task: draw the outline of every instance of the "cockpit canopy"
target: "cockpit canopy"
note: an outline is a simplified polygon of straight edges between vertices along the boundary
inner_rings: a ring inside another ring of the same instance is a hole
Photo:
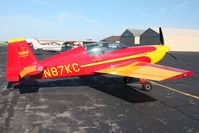
[[[111,51],[122,49],[128,47],[126,46],[125,45],[121,43],[111,42],[94,42],[96,43],[92,43],[84,45],[84,46],[87,51],[89,55],[93,56],[103,54],[109,52],[113,52]]]

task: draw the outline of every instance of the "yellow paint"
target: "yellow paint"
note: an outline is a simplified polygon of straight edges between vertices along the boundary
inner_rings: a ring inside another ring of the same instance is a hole
[[[102,64],[115,62],[125,60],[134,58],[138,57],[145,56],[145,54],[137,54],[139,55],[135,55],[123,57],[114,59],[108,60],[103,61],[94,63],[83,65],[80,67],[88,67],[97,65],[101,65]]]
[[[168,78],[173,77],[182,73],[174,71],[171,70],[168,70],[166,69],[153,66],[150,66],[150,64],[148,65],[138,66],[135,64],[140,62],[135,62],[125,66],[121,67],[111,68],[106,69],[97,71],[95,72],[111,74],[117,75],[130,77],[141,78],[153,80],[159,81],[164,80]]]
[[[24,41],[26,40],[23,38],[15,38],[17,39],[12,39],[8,41],[8,43],[12,43]]]
[[[156,50],[148,53],[145,55],[151,59],[151,64],[153,64],[157,63],[161,60],[163,60],[161,59],[165,56],[166,52],[167,52],[171,49],[170,48],[169,46],[162,45],[164,46],[160,45],[157,45],[153,47],[156,47]]]
[[[79,65],[77,63],[73,63],[72,66],[72,67],[75,72],[79,72],[80,70]]]
[[[47,78],[59,76],[65,76],[67,74],[71,74],[79,72],[80,70],[79,64],[75,63],[71,63],[73,64],[64,65],[56,66],[50,68],[46,68],[44,71],[44,77]]]
[[[131,59],[139,57],[146,56],[150,58],[151,59],[151,63],[153,64],[159,62],[164,56],[166,52],[170,50],[170,47],[163,45],[165,46],[159,45],[153,45],[153,47],[157,47],[155,48],[157,49],[151,52],[145,53],[134,55],[123,57],[109,60],[105,60],[105,61],[98,62],[87,64],[81,66],[82,68],[84,67],[88,67],[97,65],[101,65],[102,64],[115,62],[125,60]]]
[[[49,68],[45,68],[47,69],[44,69],[44,77],[51,77],[51,73]]]
[[[58,71],[56,67],[53,67],[49,70],[51,70],[51,74],[54,76],[58,76],[59,75]]]
[[[185,92],[181,91],[178,90],[164,85],[154,82],[151,81],[152,84],[153,82],[153,84],[167,89],[181,94],[195,99],[199,100],[199,96],[196,96]]]
[[[25,67],[19,74],[21,78],[22,78],[29,73],[32,72],[36,71],[36,67],[35,66],[31,66],[29,67]]]
[[[58,69],[60,69],[60,75],[64,74],[63,73],[64,67],[62,64],[61,66],[57,66]]]
[[[66,65],[68,66],[64,65],[64,69],[65,68],[67,74],[72,73],[72,70],[70,68],[70,64]]]
[[[18,53],[20,57],[27,57],[29,55],[29,51],[27,50],[23,50]]]

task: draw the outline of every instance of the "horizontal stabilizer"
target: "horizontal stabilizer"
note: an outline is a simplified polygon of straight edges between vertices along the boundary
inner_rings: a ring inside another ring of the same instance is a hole
[[[23,78],[27,76],[30,76],[39,74],[43,72],[44,67],[40,66],[32,65],[34,66],[30,66],[23,68],[22,72],[21,70],[19,74],[21,78]]]

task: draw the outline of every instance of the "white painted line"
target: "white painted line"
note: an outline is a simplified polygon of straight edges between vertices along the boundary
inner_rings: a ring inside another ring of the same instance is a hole
[[[1,86],[0,87],[2,87],[2,89],[0,89],[1,90],[3,90],[1,91],[7,90],[7,83],[5,83]]]
[[[180,91],[177,89],[166,86],[152,81],[150,82],[153,84],[167,89],[181,94],[195,99],[199,100],[199,96],[196,96],[182,91]]]
[[[0,52],[1,54],[5,54],[7,52]]]

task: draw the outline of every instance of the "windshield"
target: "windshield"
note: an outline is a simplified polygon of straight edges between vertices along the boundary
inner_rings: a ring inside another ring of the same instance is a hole
[[[88,54],[92,56],[97,55],[103,54],[109,52],[120,49],[125,48],[127,47],[125,45],[121,43],[109,42],[94,42],[96,43],[92,43],[84,45],[85,49],[87,50]]]

